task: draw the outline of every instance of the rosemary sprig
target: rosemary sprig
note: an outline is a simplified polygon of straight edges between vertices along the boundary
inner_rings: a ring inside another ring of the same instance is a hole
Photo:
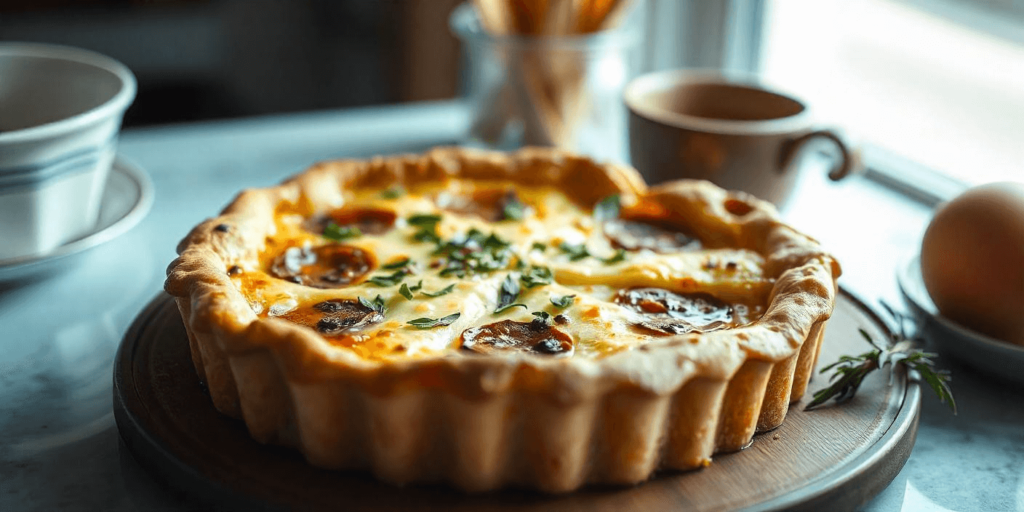
[[[908,335],[907,329],[908,319],[883,302],[882,306],[894,320],[897,328],[892,335],[892,339],[882,346],[875,342],[865,330],[859,329],[860,335],[875,349],[856,356],[843,355],[834,363],[822,368],[821,373],[835,370],[830,379],[831,385],[815,393],[812,400],[804,409],[809,410],[822,405],[830,400],[840,403],[850,400],[857,392],[865,377],[872,372],[888,365],[903,365],[906,369],[916,371],[936,394],[941,402],[947,404],[955,416],[958,412],[950,386],[951,376],[947,370],[940,370],[935,367],[935,354],[918,349],[920,339]],[[890,384],[894,375],[890,373]]]

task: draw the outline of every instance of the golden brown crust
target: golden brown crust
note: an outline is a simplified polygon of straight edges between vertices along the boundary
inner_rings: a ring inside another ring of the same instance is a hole
[[[187,329],[198,374],[207,382],[215,405],[221,412],[243,418],[256,440],[296,445],[313,464],[329,467],[364,467],[390,482],[445,480],[472,491],[520,484],[550,491],[569,491],[587,482],[633,483],[644,479],[656,468],[690,469],[706,463],[714,452],[736,450],[747,444],[756,430],[772,429],[782,422],[789,403],[803,396],[825,322],[833,310],[839,268],[817,243],[782,223],[773,207],[746,194],[725,192],[708,183],[680,181],[648,189],[635,171],[548,149],[527,149],[510,154],[441,147],[423,155],[321,163],[275,188],[242,192],[217,218],[201,223],[178,245],[179,257],[168,267],[167,292],[176,297]],[[277,318],[259,318],[226,274],[229,264],[257,258],[281,208],[308,216],[340,205],[345,188],[378,188],[446,179],[507,179],[522,184],[553,184],[580,203],[588,206],[615,192],[628,202],[641,199],[655,203],[709,244],[750,249],[764,255],[766,274],[775,281],[763,318],[739,329],[666,337],[602,359],[517,357],[434,357],[383,363],[365,360],[349,352],[327,350],[325,340],[313,331]],[[461,434],[450,437],[433,429],[412,433],[426,420],[445,422]],[[443,464],[417,464],[427,453],[442,457]]]

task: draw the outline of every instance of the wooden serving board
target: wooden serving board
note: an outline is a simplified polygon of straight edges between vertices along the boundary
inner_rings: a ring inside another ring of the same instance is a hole
[[[286,448],[261,445],[251,439],[242,423],[219,414],[198,382],[190,358],[187,339],[177,308],[169,296],[161,293],[140,314],[120,345],[114,368],[114,413],[124,444],[155,479],[188,496],[190,506],[218,506],[246,509],[448,510],[576,510],[581,511],[778,509],[839,510],[859,508],[891,482],[908,458],[917,434],[920,388],[898,374],[890,388],[888,370],[867,377],[857,397],[842,406],[803,411],[810,395],[792,406],[782,427],[756,436],[751,447],[736,453],[715,456],[711,466],[697,471],[661,473],[642,485],[631,487],[589,487],[575,493],[553,496],[527,491],[506,491],[469,495],[441,486],[411,486],[399,488],[375,481],[368,473],[327,471],[308,465],[298,452]],[[827,330],[818,366],[832,363],[842,354],[860,354],[870,349],[856,330],[861,327],[878,340],[887,337],[885,327],[864,305],[842,292]],[[811,382],[810,393],[826,386],[826,377],[819,375]]]

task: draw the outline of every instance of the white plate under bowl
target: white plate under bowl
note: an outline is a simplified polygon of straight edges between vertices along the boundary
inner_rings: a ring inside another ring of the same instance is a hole
[[[1000,341],[968,329],[941,316],[931,299],[923,282],[919,257],[916,255],[900,265],[897,271],[897,278],[903,297],[917,320],[925,339],[934,343],[937,347],[964,362],[991,375],[1024,385],[1024,347]]]
[[[138,224],[148,214],[153,202],[153,187],[148,177],[142,169],[119,156],[115,160],[109,173],[102,197],[98,222],[94,229],[82,237],[64,244],[47,254],[22,257],[0,261],[0,281],[11,281],[54,270],[66,263],[66,259],[102,244],[119,236]]]

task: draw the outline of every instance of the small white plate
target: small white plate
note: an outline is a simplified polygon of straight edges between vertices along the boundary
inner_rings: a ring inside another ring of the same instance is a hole
[[[102,197],[98,222],[94,229],[84,236],[69,242],[46,254],[22,257],[0,261],[0,281],[11,281],[54,270],[64,264],[66,259],[118,237],[139,223],[149,211],[153,202],[153,187],[146,173],[139,167],[118,156],[112,165]]]
[[[937,308],[930,298],[921,276],[919,256],[915,256],[897,268],[897,279],[904,298],[916,318],[923,337],[945,351],[971,366],[1007,380],[1024,384],[1024,347],[1000,341],[961,326],[939,315]]]

